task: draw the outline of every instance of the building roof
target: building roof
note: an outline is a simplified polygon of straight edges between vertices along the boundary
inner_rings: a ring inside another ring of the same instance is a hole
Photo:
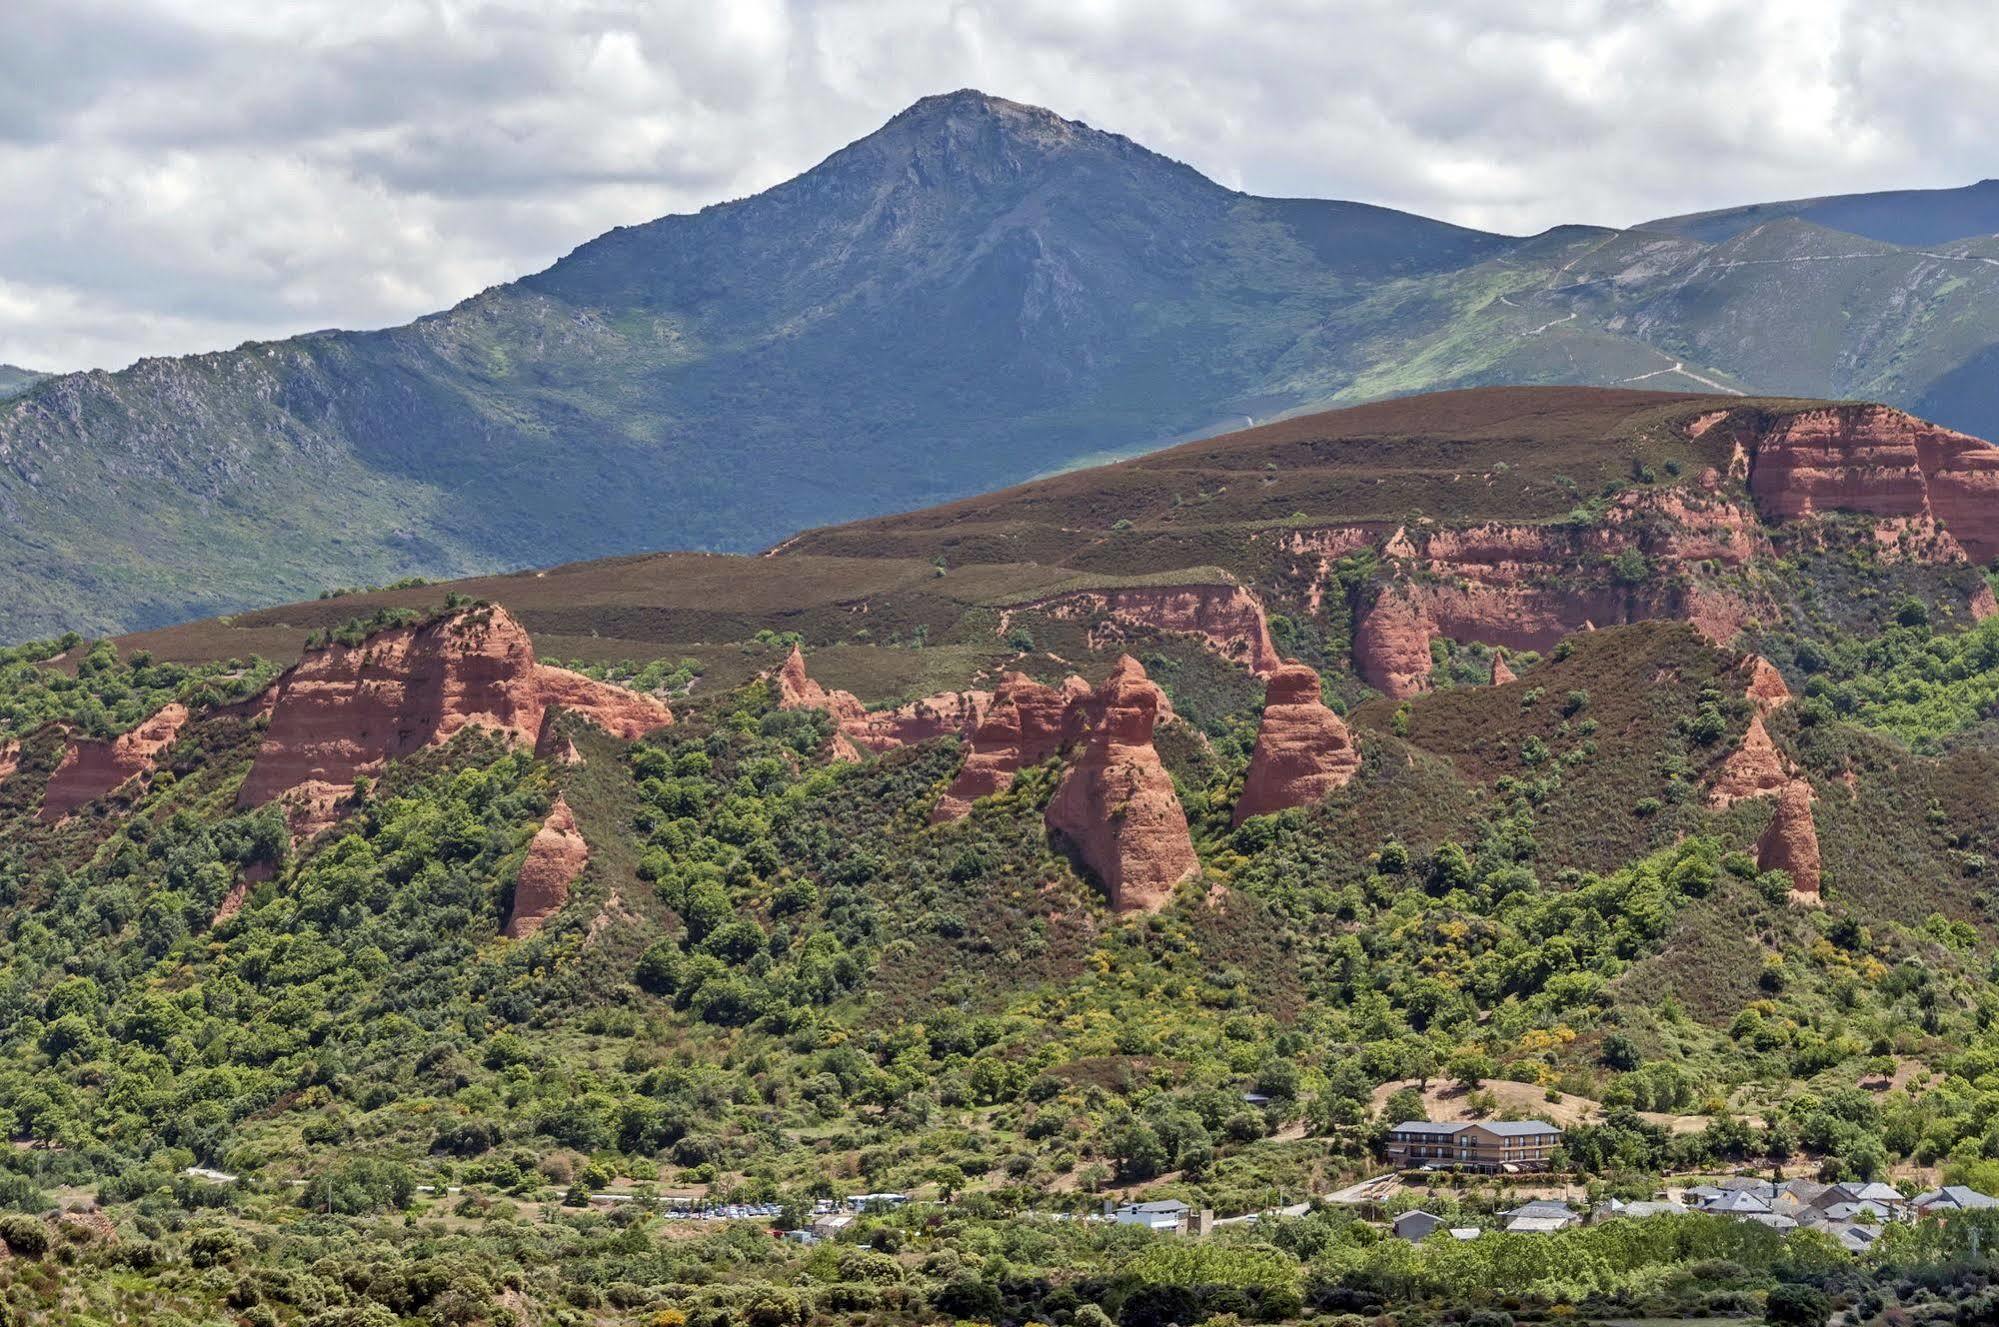
[[[1775,1183],[1760,1177],[1734,1176],[1720,1180],[1716,1187],[1729,1192],[1749,1192],[1761,1197],[1771,1197],[1776,1191]]]
[[[1573,1219],[1578,1213],[1566,1201],[1555,1199],[1534,1199],[1500,1215],[1511,1218],[1529,1218],[1558,1217],[1564,1219]]]
[[[1115,1210],[1120,1212],[1152,1214],[1181,1214],[1191,1210],[1187,1204],[1178,1200],[1169,1199],[1124,1204]]]
[[[1477,1239],[1481,1236],[1482,1230],[1478,1227],[1455,1227],[1449,1229],[1448,1233],[1452,1239],[1463,1241],[1469,1241]]]
[[[1845,1223],[1832,1223],[1823,1228],[1835,1237],[1843,1248],[1851,1252],[1863,1252],[1870,1248],[1879,1237],[1879,1229]]]
[[[1573,1221],[1573,1217],[1535,1216],[1522,1216],[1511,1219],[1506,1228],[1508,1232],[1519,1233],[1550,1233],[1564,1229]]]
[[[1529,1137],[1561,1134],[1563,1130],[1550,1122],[1538,1120],[1520,1121],[1476,1121],[1436,1122],[1420,1121],[1404,1121],[1393,1126],[1392,1132],[1447,1137],[1475,1127],[1501,1137]]]
[[[1824,1209],[1824,1218],[1831,1222],[1850,1222],[1863,1215],[1879,1220],[1892,1216],[1891,1210],[1884,1205],[1871,1201],[1857,1202],[1848,1201],[1834,1204]]]
[[[1899,1191],[1886,1183],[1877,1181],[1858,1185],[1844,1184],[1838,1186],[1852,1201],[1880,1203],[1886,1205],[1900,1205],[1908,1201]]]
[[[1745,1214],[1744,1220],[1764,1225],[1777,1230],[1791,1230],[1797,1228],[1798,1222],[1792,1218],[1784,1215],[1767,1212]]]
[[[1966,1210],[1975,1210],[1999,1207],[1999,1200],[1966,1186],[1958,1185],[1946,1185],[1918,1196],[1912,1201],[1916,1206],[1927,1209]]]
[[[1715,1213],[1741,1215],[1770,1214],[1770,1208],[1763,1198],[1746,1189],[1727,1192],[1705,1204],[1704,1210]]]

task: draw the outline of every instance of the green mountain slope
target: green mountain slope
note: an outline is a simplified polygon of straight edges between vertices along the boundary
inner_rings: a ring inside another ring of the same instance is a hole
[[[1925,401],[1944,423],[1999,433],[1977,365],[1999,338],[1999,253],[1908,251],[1782,219],[1714,246],[1655,233],[1563,228],[1527,240],[1492,236],[1359,204],[1246,197],[1127,141],[1033,108],[962,92],[925,100],[806,174],[755,197],[608,233],[544,271],[399,329],[308,337],[46,381],[1,407],[0,637],[141,627],[350,584],[484,571],[657,547],[753,549],[806,526],[921,505],[1277,413],[1455,385],[1555,381]]]
[[[20,394],[35,383],[48,375],[0,363],[0,399]]]

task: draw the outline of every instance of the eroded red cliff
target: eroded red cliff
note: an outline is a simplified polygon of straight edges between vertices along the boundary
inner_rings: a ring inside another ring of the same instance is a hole
[[[1072,676],[1059,688],[1041,684],[1022,674],[1010,673],[1003,677],[982,720],[972,731],[964,764],[933,810],[932,824],[955,820],[968,814],[974,801],[1001,793],[1011,786],[1017,773],[1053,757],[1063,746],[1072,707],[1091,693],[1084,679]]]
[[[1708,799],[1712,807],[1723,808],[1749,798],[1778,796],[1797,778],[1796,769],[1774,744],[1760,712],[1752,716],[1743,740],[1717,771]]]
[[[381,632],[356,645],[336,644],[308,653],[274,685],[268,729],[238,796],[241,806],[254,806],[282,798],[295,805],[294,826],[302,835],[317,832],[337,819],[337,804],[358,776],[374,774],[387,762],[446,741],[466,727],[482,728],[521,746],[541,747],[547,718],[558,708],[573,711],[627,740],[674,722],[670,709],[655,699],[537,662],[527,633],[499,606],[458,611],[425,624]]]
[[[112,739],[71,739],[48,783],[38,818],[44,822],[59,822],[80,807],[154,770],[157,757],[178,738],[190,715],[184,705],[170,703],[131,730]]]
[[[1784,870],[1790,874],[1793,898],[1801,902],[1816,903],[1820,900],[1821,878],[1821,855],[1812,812],[1813,790],[1808,780],[1797,778],[1787,783],[1778,795],[1776,813],[1757,844],[1756,861],[1759,871]]]
[[[1360,755],[1344,722],[1322,702],[1319,675],[1309,667],[1293,663],[1277,669],[1267,682],[1265,707],[1241,796],[1233,812],[1236,825],[1251,817],[1316,804],[1330,792],[1349,783],[1360,766]]]
[[[531,841],[520,871],[503,934],[513,940],[532,936],[567,903],[573,884],[589,863],[589,849],[565,800],[559,794],[549,813]]]
[[[1184,811],[1152,741],[1163,697],[1135,659],[1123,657],[1105,683],[1070,711],[1079,728],[1072,758],[1045,813],[1046,825],[1070,845],[1087,868],[1102,882],[1112,907],[1119,912],[1157,911],[1169,901],[1176,885],[1200,872]]]
[[[1748,457],[1748,487],[1765,518],[1778,523],[1833,510],[1880,517],[1883,544],[1912,542],[1911,556],[1926,560],[1953,561],[1956,548],[1982,563],[1999,554],[1999,449],[1984,441],[1879,405],[1839,405],[1772,417],[1747,409],[1709,427],[1728,427]],[[1938,528],[1950,539],[1937,539]]]

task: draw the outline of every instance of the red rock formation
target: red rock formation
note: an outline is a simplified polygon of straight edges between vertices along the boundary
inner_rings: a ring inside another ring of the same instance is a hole
[[[1065,839],[1103,884],[1112,907],[1119,912],[1157,911],[1169,901],[1176,885],[1199,873],[1186,819],[1170,778],[1151,742],[1163,696],[1135,660],[1126,655],[1092,696],[1070,708],[1078,730],[1076,752],[1045,813],[1046,825]]]
[[[1354,657],[1362,677],[1391,697],[1404,698],[1427,688],[1431,667],[1430,642],[1438,636],[1516,650],[1546,650],[1573,631],[1664,617],[1688,621],[1717,644],[1731,640],[1754,615],[1754,606],[1707,575],[1705,567],[1737,568],[1768,548],[1750,512],[1725,497],[1678,488],[1627,494],[1611,507],[1603,522],[1594,526],[1488,524],[1458,529],[1397,533],[1381,550],[1397,567],[1356,623]],[[1675,579],[1649,578],[1643,585],[1619,586],[1611,573],[1612,559],[1629,550],[1639,551]]]
[[[1744,694],[1759,714],[1767,715],[1791,701],[1793,696],[1780,672],[1764,657],[1751,653],[1740,667],[1747,675]]]
[[[571,888],[589,862],[589,849],[565,800],[559,794],[549,813],[531,841],[518,875],[509,916],[502,933],[509,939],[525,939],[535,934],[568,900]]]
[[[1062,747],[1072,705],[1089,695],[1088,683],[1072,675],[1060,688],[1044,686],[1021,674],[1011,672],[1003,677],[983,718],[970,735],[965,763],[932,811],[932,824],[955,820],[968,814],[973,802],[1009,789],[1017,772],[1053,757]]]
[[[1974,622],[1981,622],[1987,618],[1999,613],[1999,596],[1995,596],[1989,582],[1981,580],[1969,599],[1968,608]]]
[[[784,664],[775,676],[779,709],[814,709],[826,711],[838,720],[865,718],[866,708],[852,693],[844,691],[829,691],[809,676],[802,648],[795,643]]]
[[[803,651],[796,645],[774,678],[780,709],[816,709],[828,713],[837,722],[831,750],[835,761],[860,760],[860,751],[881,752],[947,735],[967,736],[982,722],[992,695],[977,690],[938,693],[890,710],[870,711],[851,692],[827,689],[808,675]]]
[[[1491,685],[1500,686],[1508,684],[1517,680],[1517,676],[1506,663],[1503,651],[1495,651],[1492,658],[1491,677]]]
[[[303,834],[315,833],[337,819],[336,806],[358,776],[376,773],[386,762],[447,741],[464,727],[484,728],[522,746],[541,747],[547,718],[556,708],[569,709],[627,739],[674,722],[670,709],[656,700],[564,670],[537,664],[528,635],[501,607],[467,609],[419,626],[382,631],[356,646],[337,644],[309,653],[275,683],[267,732],[238,796],[245,808],[285,797],[298,805],[293,827]]]
[[[1251,817],[1317,803],[1333,790],[1348,784],[1360,766],[1360,755],[1344,722],[1322,702],[1319,674],[1302,664],[1288,664],[1273,673],[1267,684],[1265,705],[1257,740],[1233,818],[1236,825]]]
[[[1753,715],[1743,740],[1718,771],[1708,799],[1711,806],[1722,809],[1747,798],[1778,796],[1797,777],[1795,769],[1773,743],[1760,712]]]
[[[47,785],[38,818],[46,824],[63,820],[80,807],[153,770],[157,756],[177,739],[189,716],[184,705],[170,703],[131,730],[111,740],[72,739]]]
[[[1952,538],[1936,556],[1950,557],[1950,547],[1960,547],[1981,564],[1999,552],[1999,447],[1880,405],[1840,405],[1772,417],[1750,410],[1732,413],[1728,424],[1747,453],[1749,489],[1767,520],[1782,521],[1834,510],[1915,522],[1920,534],[1931,520]],[[1902,527],[1890,526],[1898,539]]]
[[[1116,626],[1198,636],[1207,648],[1259,676],[1266,676],[1282,663],[1269,633],[1265,611],[1257,597],[1244,587],[1224,583],[1076,591],[1026,605],[1062,619],[1105,619]],[[1101,632],[1091,642],[1096,649],[1114,643],[1115,637]]]
[[[1821,856],[1812,813],[1813,790],[1808,780],[1797,778],[1787,783],[1778,796],[1777,810],[1769,826],[1758,841],[1756,859],[1759,871],[1784,870],[1790,874],[1793,884],[1793,898],[1802,902],[1817,903],[1820,897],[1821,875]]]

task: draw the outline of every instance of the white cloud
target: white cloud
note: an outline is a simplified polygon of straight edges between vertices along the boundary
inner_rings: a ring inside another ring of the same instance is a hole
[[[1962,184],[1991,173],[1988,142],[1999,93],[1981,65],[1999,37],[1999,12],[1979,0],[1884,6],[1868,0],[1456,0],[1452,3],[1171,0],[670,0],[10,0],[0,18],[0,284],[0,360],[56,367],[104,366],[314,328],[395,323],[543,265],[605,228],[752,192],[795,174],[924,94],[972,85],[1115,130],[1252,192],[1364,199],[1495,229],[1530,232],[1561,221],[1620,222],[1737,202],[1864,189]]]

